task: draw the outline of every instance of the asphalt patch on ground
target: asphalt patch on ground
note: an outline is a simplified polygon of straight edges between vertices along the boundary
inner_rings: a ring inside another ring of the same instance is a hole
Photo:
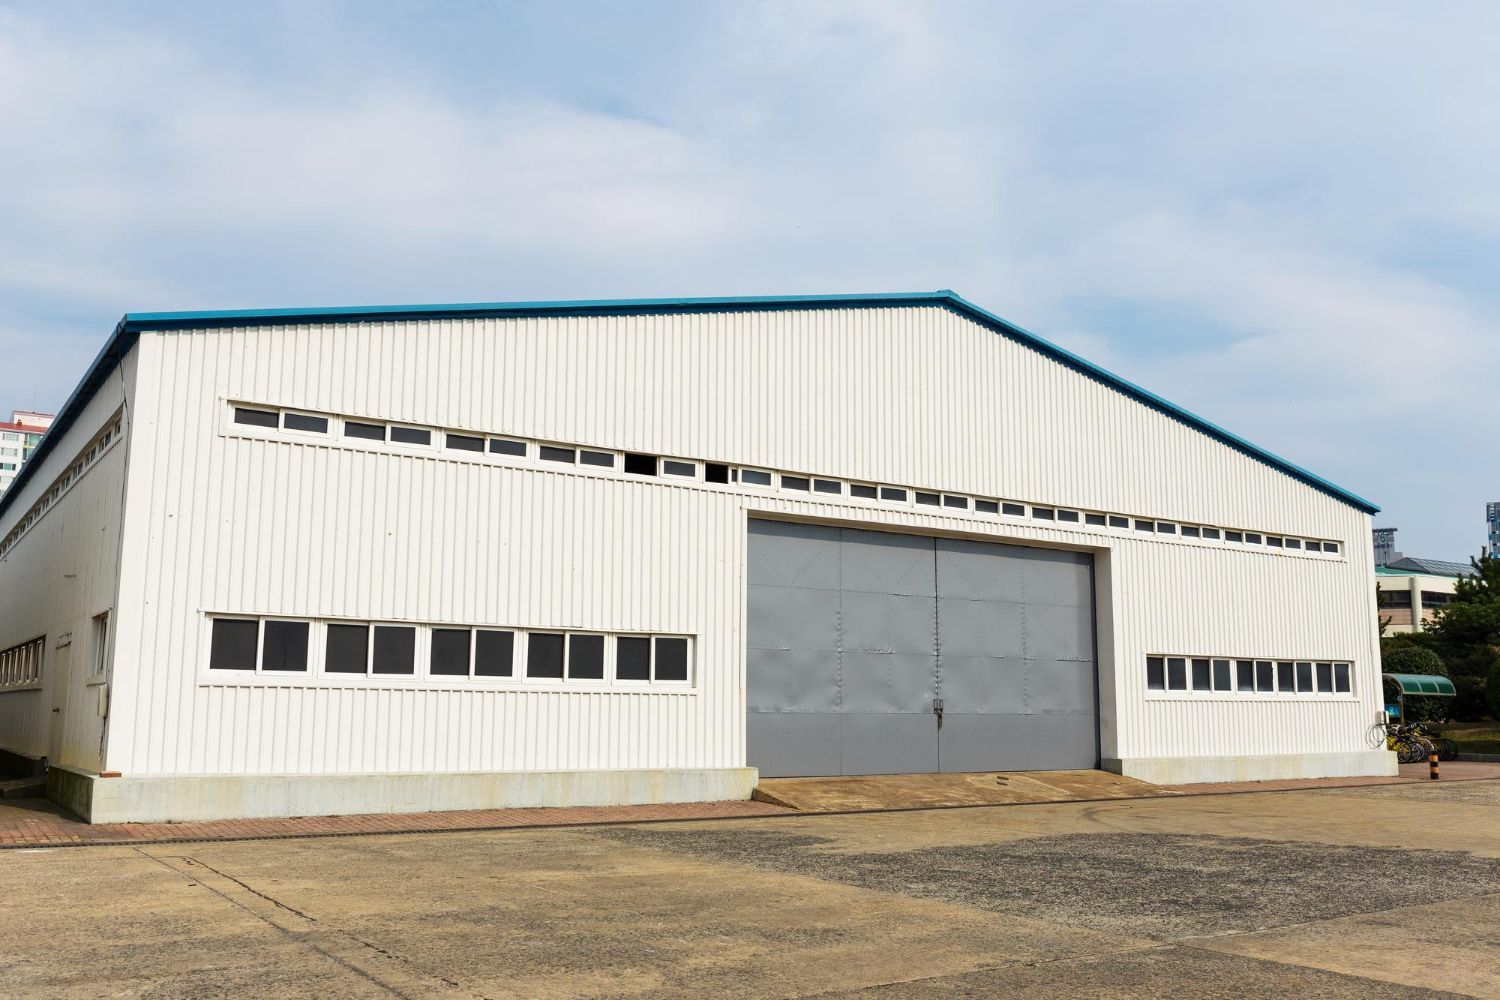
[[[1500,861],[1457,852],[1389,849],[1217,837],[1120,833],[1070,835],[877,853],[838,852],[835,840],[773,831],[623,828],[595,834],[632,844],[882,891],[938,900],[1096,930],[1164,940],[1248,931],[1456,898],[1500,892]]]

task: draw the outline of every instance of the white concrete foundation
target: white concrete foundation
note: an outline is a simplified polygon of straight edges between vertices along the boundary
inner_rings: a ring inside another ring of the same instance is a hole
[[[1399,772],[1395,754],[1385,749],[1323,754],[1290,754],[1202,757],[1104,758],[1100,766],[1105,770],[1152,783],[1165,785],[1197,783],[1254,781],[1357,776],[1393,776]]]
[[[64,794],[53,796],[92,823],[178,821],[539,807],[604,806],[748,799],[758,777],[755,768],[567,771],[410,774],[126,776],[104,777],[67,771]]]

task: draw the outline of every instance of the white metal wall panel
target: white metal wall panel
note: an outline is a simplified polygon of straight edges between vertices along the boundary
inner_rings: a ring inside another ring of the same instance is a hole
[[[1355,750],[1379,702],[1367,516],[1059,364],[939,307],[567,319],[425,321],[143,334],[140,344],[142,386],[128,502],[125,571],[133,603],[120,635],[134,684],[118,691],[108,766],[133,773],[242,773],[737,766],[743,763],[744,566],[748,512],[1096,549],[1111,591],[1100,595],[1103,753],[1106,757]],[[392,683],[367,688],[207,685],[200,680],[204,613],[211,611],[694,633],[699,680],[692,693],[452,691]],[[1345,550],[1337,560],[1223,550],[1189,543],[770,496],[701,484],[636,481],[568,470],[512,469],[222,435],[228,398],[355,415],[1338,539]],[[1358,698],[1280,702],[1147,699],[1142,678],[1146,653],[1355,660]]]

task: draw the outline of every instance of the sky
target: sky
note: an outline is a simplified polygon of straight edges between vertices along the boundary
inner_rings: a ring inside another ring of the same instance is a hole
[[[176,309],[629,297],[952,290],[1379,504],[1407,554],[1462,560],[1483,545],[1483,503],[1500,499],[1500,97],[1500,3],[1197,2],[613,3],[0,3],[0,408],[58,408],[123,312]]]

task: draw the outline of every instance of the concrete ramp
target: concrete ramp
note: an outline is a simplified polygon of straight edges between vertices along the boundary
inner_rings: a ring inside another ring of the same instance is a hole
[[[823,777],[767,778],[759,780],[752,798],[806,812],[846,812],[1134,798],[1182,794],[1169,788],[1099,770],[939,773]]]

